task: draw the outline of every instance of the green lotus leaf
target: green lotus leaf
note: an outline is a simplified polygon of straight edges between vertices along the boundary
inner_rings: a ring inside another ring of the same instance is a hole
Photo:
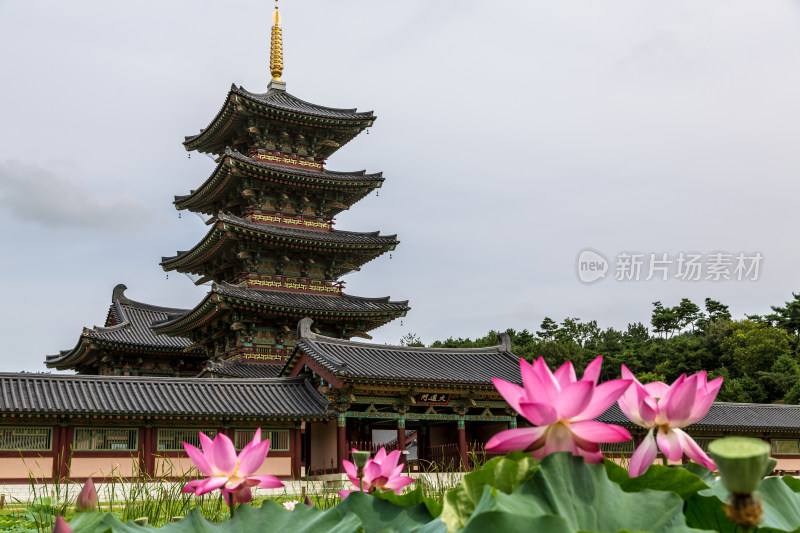
[[[290,531],[294,533],[315,533],[319,532],[354,533],[362,526],[359,517],[353,513],[344,516],[336,507],[323,511],[314,507],[299,505],[292,511],[288,511],[274,501],[265,501],[261,508],[255,508],[245,504],[238,508],[234,519],[215,524],[205,519],[197,508],[193,509],[185,519],[156,528],[149,526],[139,526],[132,522],[122,522],[111,513],[101,512],[85,512],[77,515],[68,523],[75,533],[142,533],[146,531],[165,533],[240,533],[263,530],[266,523],[271,531]]]
[[[531,458],[529,453],[513,452],[503,457],[496,457],[487,462],[481,469],[465,475],[458,487],[452,490],[445,496],[441,519],[446,525],[450,533],[457,531],[465,526],[476,505],[482,499],[484,487],[490,486],[501,492],[510,493],[533,476],[539,461]]]
[[[466,533],[478,533],[501,532],[505,533],[526,532],[569,533],[576,533],[564,518],[558,516],[548,515],[536,517],[524,516],[499,510],[485,511],[474,517],[462,531]]]
[[[413,506],[400,506],[381,498],[361,492],[354,492],[334,508],[347,518],[351,515],[357,515],[364,533],[377,533],[383,531],[412,532],[435,520],[423,502]],[[317,531],[326,531],[321,529]]]
[[[795,492],[800,492],[800,479],[793,476],[787,474],[781,478],[789,487],[791,489]]]
[[[620,485],[625,492],[637,492],[645,489],[674,492],[684,500],[689,498],[698,492],[710,488],[706,481],[713,481],[713,476],[710,471],[699,465],[695,465],[697,469],[684,468],[652,464],[643,475],[631,478],[626,470],[612,461],[606,460],[605,465],[608,476],[610,480]]]
[[[573,531],[615,533],[623,530],[659,533],[672,533],[696,531],[686,525],[683,514],[683,501],[675,492],[643,490],[637,492],[624,492],[620,486],[609,479],[604,464],[586,464],[582,458],[566,453],[556,453],[546,457],[531,479],[509,494],[485,487],[481,498],[467,524],[469,528],[472,520],[478,520],[482,513],[508,513],[522,517],[560,516]],[[503,531],[489,528],[485,531]]]
[[[413,491],[408,491],[400,495],[395,494],[394,491],[380,492],[373,493],[374,496],[392,503],[396,505],[406,507],[415,506],[423,503],[432,517],[438,517],[442,512],[442,504],[435,500],[425,496],[421,486],[418,483],[416,487]]]

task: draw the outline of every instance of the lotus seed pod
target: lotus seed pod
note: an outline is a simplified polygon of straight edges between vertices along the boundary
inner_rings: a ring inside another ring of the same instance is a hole
[[[755,492],[762,478],[769,459],[770,447],[768,443],[754,438],[730,437],[713,441],[709,446],[709,453],[714,461],[724,485],[731,493],[743,495]]]
[[[352,453],[353,462],[358,469],[363,469],[366,465],[370,457],[370,452],[366,451],[361,451],[353,450]]]
[[[762,473],[762,477],[766,477],[770,475],[774,471],[776,466],[777,466],[778,460],[774,458],[770,457],[769,456],[764,472]]]

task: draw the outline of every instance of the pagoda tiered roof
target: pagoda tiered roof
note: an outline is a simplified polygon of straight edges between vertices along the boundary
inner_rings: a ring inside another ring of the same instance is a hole
[[[302,100],[281,89],[272,88],[265,93],[253,93],[233,84],[220,111],[207,127],[198,134],[187,137],[183,144],[187,150],[194,150],[219,154],[232,144],[231,139],[247,128],[249,119],[259,117],[320,131],[323,142],[317,145],[317,155],[326,158],[372,124],[376,117],[372,111],[359,112],[355,109],[344,109],[325,107]]]
[[[383,345],[339,339],[312,333],[310,329],[311,321],[307,319],[301,321],[298,330],[299,340],[280,375],[291,375],[296,366],[306,364],[319,373],[324,372],[338,380],[357,380],[420,383],[454,383],[494,389],[491,378],[500,378],[513,383],[520,383],[519,358],[511,353],[510,338],[505,334],[500,334],[501,344],[492,347],[463,349],[414,347]]]
[[[194,190],[188,195],[176,196],[174,202],[176,208],[213,215],[230,203],[229,198],[234,197],[241,201],[240,188],[243,180],[249,178],[275,184],[281,187],[291,187],[321,191],[335,191],[341,193],[342,198],[337,201],[338,206],[329,206],[328,216],[332,216],[348,208],[380,186],[384,180],[381,173],[367,174],[365,170],[350,172],[321,171],[264,162],[247,156],[235,150],[226,148],[223,156],[212,174],[198,189]]]
[[[21,373],[0,373],[0,413],[48,415],[123,415],[211,417],[238,418],[236,417],[327,419],[327,403],[305,379],[218,379],[106,376],[87,376]]]
[[[157,334],[184,335],[193,329],[222,317],[237,309],[244,310],[260,314],[284,317],[291,322],[310,316],[321,322],[334,319],[337,323],[348,322],[361,322],[364,326],[363,332],[376,328],[396,318],[404,316],[410,308],[407,301],[391,301],[389,297],[375,298],[357,297],[342,293],[338,295],[326,295],[275,291],[263,289],[254,289],[222,282],[212,284],[212,289],[195,308],[181,316],[174,317],[152,325]]]
[[[188,310],[175,308],[161,307],[132,300],[123,295],[127,287],[123,284],[119,284],[113,290],[111,303],[105,327],[84,328],[77,345],[72,350],[62,350],[59,354],[46,356],[45,362],[48,367],[63,370],[94,364],[106,352],[129,352],[133,355],[145,353],[172,353],[183,358],[204,358],[202,350],[187,350],[192,342],[186,338],[157,335],[149,328],[153,322],[161,322],[185,314]]]
[[[208,271],[208,262],[218,258],[223,258],[227,254],[235,256],[236,252],[237,237],[244,237],[260,244],[273,245],[277,248],[309,250],[323,253],[328,251],[341,252],[350,252],[351,256],[350,266],[357,268],[384,253],[393,250],[399,242],[394,235],[381,235],[377,232],[355,232],[336,230],[325,231],[288,227],[254,222],[229,214],[219,213],[209,233],[190,251],[180,251],[173,257],[162,257],[161,266],[166,270],[176,270],[180,272],[195,273],[214,277],[216,273]],[[349,267],[342,273],[354,269]]]

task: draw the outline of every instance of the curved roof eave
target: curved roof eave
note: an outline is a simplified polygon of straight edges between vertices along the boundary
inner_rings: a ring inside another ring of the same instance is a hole
[[[281,90],[271,90],[265,93],[252,93],[242,88],[232,84],[224,103],[218,112],[206,128],[201,129],[199,133],[192,136],[186,136],[183,144],[187,150],[199,149],[199,146],[192,149],[191,145],[198,144],[207,133],[217,130],[220,122],[226,114],[235,114],[236,110],[230,110],[237,98],[241,97],[249,100],[256,105],[263,105],[282,112],[287,112],[309,117],[313,119],[353,122],[368,122],[367,127],[377,118],[372,111],[359,112],[355,109],[343,109],[321,106],[307,102]]]
[[[231,160],[268,172],[282,175],[289,179],[296,178],[298,186],[303,186],[304,179],[322,182],[329,182],[330,187],[342,186],[341,183],[348,183],[354,190],[369,186],[371,190],[379,186],[385,179],[380,172],[367,174],[365,170],[355,171],[330,171],[326,170],[322,172],[259,161],[226,147],[223,159],[219,162],[210,176],[196,189],[185,195],[175,196],[173,203],[178,209],[185,208],[190,209],[199,203],[203,203],[203,197],[216,195],[216,190],[219,186],[214,186],[225,166],[232,166]]]
[[[340,296],[311,294],[248,288],[230,284],[213,282],[212,288],[198,304],[184,315],[167,321],[153,324],[153,329],[163,331],[173,328],[182,329],[184,320],[189,324],[203,319],[218,310],[219,306],[209,304],[212,297],[219,297],[227,299],[247,301],[255,306],[272,307],[299,315],[315,314],[321,316],[326,315],[380,316],[390,314],[405,315],[410,309],[407,301],[391,301],[389,297],[373,298],[360,297],[344,294]]]
[[[399,242],[396,235],[381,235],[379,231],[369,232],[357,232],[340,230],[324,231],[288,227],[252,222],[228,213],[219,213],[214,224],[203,238],[191,249],[187,251],[179,251],[173,256],[163,256],[160,264],[164,270],[176,269],[189,266],[180,264],[184,260],[188,260],[189,256],[201,253],[220,240],[225,230],[224,226],[231,226],[235,229],[260,233],[266,238],[274,237],[279,239],[284,238],[310,242],[322,248],[332,248],[360,250],[382,248],[387,251],[396,247]]]

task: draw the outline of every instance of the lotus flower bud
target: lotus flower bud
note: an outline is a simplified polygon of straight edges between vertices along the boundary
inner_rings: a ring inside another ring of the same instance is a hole
[[[56,518],[54,526],[53,533],[73,533],[73,530],[69,526],[65,520],[59,515]]]
[[[730,437],[713,441],[709,446],[709,452],[716,465],[724,485],[729,491],[735,494],[751,494],[756,490],[763,476],[768,463],[770,451],[770,444],[757,439],[740,437]]]
[[[76,510],[79,511],[96,510],[98,506],[98,496],[91,478],[88,478],[84,484],[83,487],[78,495],[76,502]]]
[[[314,504],[310,498],[306,495],[303,503],[308,506],[313,507],[314,507]]]
[[[363,469],[366,465],[370,457],[370,452],[366,451],[361,451],[353,450],[352,453],[353,462],[359,470]]]

